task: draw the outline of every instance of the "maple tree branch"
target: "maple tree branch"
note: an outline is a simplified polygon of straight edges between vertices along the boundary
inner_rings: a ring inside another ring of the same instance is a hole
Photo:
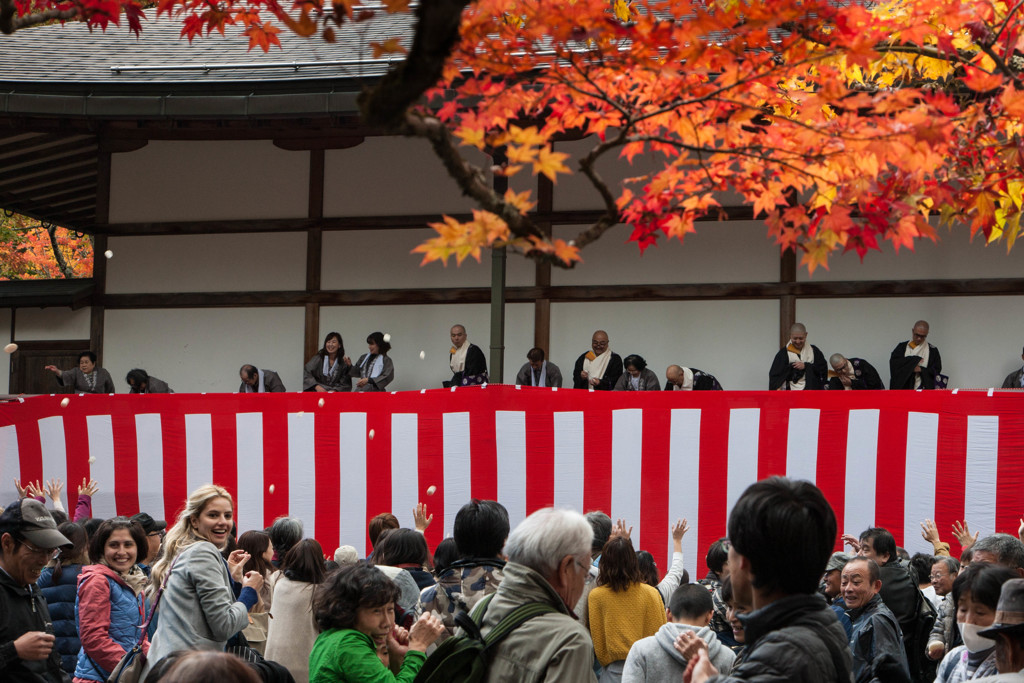
[[[68,265],[59,247],[56,237],[56,233],[57,227],[53,225],[43,227],[49,238],[50,244],[56,263],[65,279],[73,277],[72,269]]]
[[[13,0],[0,0],[0,32],[9,35],[20,29],[57,20],[64,21],[80,15],[80,8],[76,7],[61,10],[52,9],[17,17],[17,9],[14,4]]]
[[[595,223],[585,230],[580,232],[574,240],[575,246],[581,248],[598,239],[609,229],[619,222],[620,214],[617,203],[607,184],[596,170],[595,165],[597,160],[608,151],[624,144],[630,127],[626,126],[621,128],[617,136],[596,146],[585,156],[580,160],[579,165],[581,171],[588,179],[601,196],[605,207],[605,213],[601,215]]]
[[[458,146],[450,131],[445,124],[436,118],[407,112],[400,130],[403,134],[423,138],[429,142],[448,173],[456,182],[465,195],[477,203],[481,208],[494,214],[506,222],[511,233],[519,237],[535,236],[542,239],[547,236],[529,217],[520,212],[518,208],[506,201],[494,190],[481,169],[466,161],[458,150]]]
[[[365,122],[370,125],[390,127],[402,124],[402,118],[407,108],[419,100],[424,93],[438,82],[442,75],[444,66],[460,36],[459,31],[463,11],[472,0],[431,0],[418,3],[416,11],[416,24],[412,46],[405,60],[389,70],[377,85],[364,91],[359,97],[358,102]]]

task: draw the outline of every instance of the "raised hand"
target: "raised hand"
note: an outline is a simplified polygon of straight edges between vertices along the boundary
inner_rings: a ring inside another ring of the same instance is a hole
[[[955,521],[952,526],[954,535],[960,544],[962,549],[965,550],[973,546],[977,541],[980,535],[980,531],[971,536],[968,525],[966,521]]]
[[[926,519],[921,524],[923,538],[934,546],[940,544],[940,538],[939,533],[935,524],[932,519]]]
[[[25,490],[28,496],[35,497],[44,497],[41,483],[38,480],[34,482],[30,482],[26,485]]]
[[[672,537],[673,541],[681,541],[689,529],[687,520],[684,518],[681,520],[677,520],[672,529]]]
[[[610,536],[610,538],[621,537],[631,540],[632,525],[627,529],[625,520],[621,519],[618,519],[613,526]]]
[[[78,486],[78,495],[85,495],[94,496],[99,490],[98,484],[95,480],[84,478],[83,477],[82,484]]]
[[[14,478],[13,480],[16,490],[18,493],[19,499],[22,499],[28,496],[28,486],[22,488],[19,478]]]
[[[64,482],[58,478],[54,478],[45,483],[45,490],[47,495],[54,503],[58,503],[60,500],[61,493],[64,487]]]
[[[434,515],[427,515],[427,511],[426,504],[420,501],[413,510],[415,530],[423,532],[429,527]]]
[[[859,539],[850,534],[843,534],[841,538],[846,545],[850,545],[852,550],[855,554],[860,552],[860,546]]]

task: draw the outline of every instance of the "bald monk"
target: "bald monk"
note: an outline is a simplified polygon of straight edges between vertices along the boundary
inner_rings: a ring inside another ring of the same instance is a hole
[[[611,391],[623,372],[623,363],[621,357],[610,350],[608,334],[602,330],[596,330],[592,336],[592,350],[581,355],[576,362],[573,374],[573,387],[577,389],[586,389],[592,386],[594,390]]]
[[[713,390],[723,390],[722,386],[714,376],[695,368],[682,367],[678,365],[670,365],[666,371],[666,380],[665,391]]]
[[[827,365],[823,353],[816,347],[807,343],[807,329],[802,323],[794,323],[790,331],[790,339],[788,344],[776,354],[770,370],[769,383],[769,390],[820,390],[826,387]]]
[[[830,366],[828,384],[827,388],[833,390],[878,390],[885,388],[875,368],[866,360],[858,358],[847,358],[837,353],[830,356],[829,361]]]
[[[941,359],[938,349],[926,341],[930,330],[929,325],[925,320],[919,320],[913,326],[911,339],[896,346],[890,357],[890,389],[935,389],[937,379],[941,372]]]

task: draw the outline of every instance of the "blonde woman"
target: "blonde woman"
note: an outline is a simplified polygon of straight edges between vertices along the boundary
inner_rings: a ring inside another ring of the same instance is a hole
[[[236,549],[225,562],[220,552],[227,544],[233,521],[233,503],[230,494],[220,486],[206,484],[192,493],[176,522],[166,535],[164,556],[153,566],[151,590],[155,591],[167,577],[166,587],[158,605],[159,619],[148,657],[148,665],[154,665],[167,655],[178,650],[223,650],[227,641],[249,624],[248,613],[257,603],[264,578],[257,572],[242,573],[243,566],[250,558],[246,552]],[[236,600],[231,583],[232,578],[243,586]]]

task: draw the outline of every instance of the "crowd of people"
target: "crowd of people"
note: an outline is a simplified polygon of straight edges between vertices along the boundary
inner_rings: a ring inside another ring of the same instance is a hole
[[[807,327],[798,322],[792,326],[788,343],[774,357],[769,372],[768,390],[879,390],[885,388],[877,369],[866,359],[834,353],[827,360],[819,347],[807,343]],[[388,353],[391,349],[390,335],[373,331],[366,340],[368,350],[353,363],[345,351],[341,335],[337,331],[328,333],[321,348],[303,368],[303,391],[330,392],[359,392],[384,391],[395,378],[395,367]],[[658,376],[639,353],[622,357],[611,350],[607,332],[598,329],[592,336],[591,349],[578,356],[570,378],[572,388],[608,391],[651,391],[663,388]],[[928,342],[929,324],[922,319],[914,324],[910,339],[897,344],[889,358],[890,389],[945,389],[950,378],[942,373],[940,350]],[[488,380],[487,363],[482,349],[468,341],[466,327],[457,323],[450,329],[449,379],[442,382],[443,387],[485,384]],[[96,364],[96,354],[86,350],[79,355],[79,367],[66,370],[47,365],[61,386],[80,393],[115,393],[110,373]],[[527,361],[516,374],[515,385],[542,387],[563,387],[562,369],[546,358],[545,350],[535,346],[527,354]],[[665,370],[665,391],[720,390],[724,388],[714,375],[696,368],[672,364]],[[240,393],[283,392],[287,390],[276,371],[245,363],[240,369]],[[173,393],[167,382],[151,376],[143,369],[132,369],[125,378],[131,393]],[[1005,389],[1024,389],[1024,366],[1006,377],[1001,386]]]
[[[1024,542],[1010,534],[972,535],[966,524],[955,523],[953,533],[963,550],[958,560],[929,519],[920,526],[934,553],[907,557],[888,530],[872,526],[858,535],[839,535],[835,515],[820,490],[810,483],[775,477],[750,485],[728,516],[728,536],[712,544],[705,559],[709,573],[694,584],[683,568],[682,541],[689,527],[683,519],[672,527],[673,557],[662,578],[650,554],[633,549],[630,526],[601,512],[542,508],[511,529],[507,512],[496,500],[471,500],[457,512],[452,535],[430,556],[424,534],[432,519],[422,503],[413,511],[414,529],[403,528],[391,512],[373,516],[367,530],[373,549],[369,558],[359,558],[353,546],[339,546],[329,558],[316,540],[304,537],[301,520],[281,516],[268,529],[236,535],[233,499],[227,490],[211,483],[194,490],[172,524],[145,513],[102,520],[90,516],[96,482],[82,481],[71,520],[62,506],[62,482],[16,484],[19,498],[5,507],[0,522],[0,680],[22,683],[107,681],[136,664],[146,682],[310,682],[458,681],[471,667],[484,681],[721,682],[739,681],[957,683],[964,681],[1024,680]],[[840,540],[851,552],[832,552]]]

